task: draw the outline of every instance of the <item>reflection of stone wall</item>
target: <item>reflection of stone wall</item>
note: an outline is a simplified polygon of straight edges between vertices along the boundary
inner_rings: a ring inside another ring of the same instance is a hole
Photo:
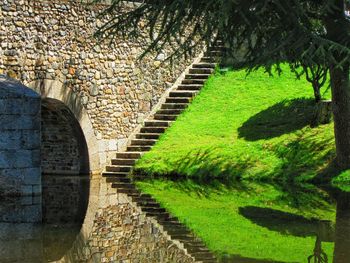
[[[75,176],[42,174],[42,179],[43,191],[42,189],[43,222],[48,224],[63,223],[82,223],[84,219],[88,203],[89,189],[89,175],[81,176]]]
[[[179,262],[184,263],[194,261],[180,249],[161,232],[157,226],[153,224],[133,206],[128,203],[106,207],[98,211],[94,223],[91,236],[88,242],[88,248],[91,254],[92,262],[117,262],[121,261],[132,262],[156,263],[163,262]]]
[[[136,204],[125,194],[118,193],[106,183],[104,179],[94,177],[90,182],[90,192],[88,209],[82,229],[71,250],[67,252],[63,258],[58,262],[62,263],[85,262],[92,263],[113,262],[164,263],[172,262],[181,263],[189,263],[195,261],[186,251],[179,242],[172,240],[155,220],[146,216]]]
[[[0,222],[0,262],[5,263],[20,262],[31,263],[35,263],[42,262],[43,254],[42,237],[42,233],[40,228],[36,224],[28,223],[19,223],[17,224]]]
[[[7,0],[0,2],[0,71],[20,80],[27,85],[37,80],[52,80],[62,82],[63,86],[73,101],[77,101],[87,112],[98,140],[101,151],[115,151],[125,146],[126,139],[151,111],[169,85],[175,81],[190,62],[190,60],[175,61],[171,66],[167,61],[163,66],[159,64],[170,54],[170,47],[165,48],[160,55],[155,54],[148,56],[142,61],[137,60],[143,49],[145,44],[119,38],[115,39],[110,47],[108,42],[98,43],[92,36],[98,26],[104,22],[96,17],[103,6],[87,6],[79,0],[41,0],[37,1],[27,0]],[[40,81],[36,87],[38,91],[51,88],[42,86]]]
[[[19,83],[0,75],[0,195],[36,195],[41,193],[40,148],[40,96]]]

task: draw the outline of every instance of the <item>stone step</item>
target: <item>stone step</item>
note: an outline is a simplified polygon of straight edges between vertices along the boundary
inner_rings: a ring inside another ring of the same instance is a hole
[[[207,78],[211,75],[209,74],[186,74],[185,79],[206,79],[204,80],[209,79]]]
[[[184,79],[181,84],[195,84],[199,85],[197,84],[203,85],[206,80],[207,79]]]
[[[128,177],[123,177],[125,178],[119,177],[107,177],[106,180],[108,183],[132,183],[132,180]]]
[[[170,234],[168,235],[173,234],[180,233],[185,234],[183,233],[187,234],[191,234],[191,232],[185,227],[181,225],[176,225],[171,227],[169,226],[164,226],[164,230],[168,232],[166,233]]]
[[[152,146],[134,146],[132,145],[127,147],[127,151],[138,151],[145,152],[151,150]]]
[[[192,97],[194,96],[199,92],[195,91],[173,91],[169,93],[169,96],[172,97]]]
[[[168,103],[189,103],[191,102],[191,98],[185,97],[168,97],[165,102]]]
[[[116,157],[122,159],[137,159],[141,158],[141,157],[143,153],[139,152],[120,152],[116,154]]]
[[[112,159],[111,161],[112,165],[129,165],[131,166],[135,164],[135,159],[126,159],[118,158],[116,159]]]
[[[106,171],[109,172],[127,172],[131,171],[132,167],[133,166],[128,166],[112,165],[108,165],[110,166],[106,166]]]
[[[162,103],[161,109],[184,109],[189,105],[186,103],[164,103],[163,105]]]
[[[174,235],[181,236],[179,235],[184,236],[192,236],[191,232],[186,229],[182,230],[184,229],[180,229],[176,230],[173,231],[165,230],[166,231],[168,235],[172,236]]]
[[[105,177],[110,178],[108,177],[115,178],[127,178],[129,176],[129,172],[112,172],[106,171],[102,173],[102,176]]]
[[[182,109],[160,109],[162,110],[158,110],[156,114],[163,115],[178,115],[184,110]]]
[[[207,263],[209,259],[210,260],[215,260],[215,258],[212,253],[211,255],[208,253],[194,253],[190,255],[193,256],[197,261],[201,261]]]
[[[213,46],[209,47],[207,51],[210,52],[214,51],[215,52],[217,51],[224,52],[228,49],[223,45],[215,45],[217,46]]]
[[[154,133],[139,133],[135,135],[135,138],[138,139],[150,139],[157,140],[159,138],[160,134]]]
[[[189,250],[202,249],[207,249],[207,248],[203,243],[202,241],[198,240],[194,239],[196,240],[189,240],[185,243],[183,244],[185,249]]]
[[[205,58],[206,57],[211,57],[215,58],[218,57],[222,57],[224,52],[224,50],[211,50],[204,53]]]
[[[132,140],[131,141],[131,145],[134,146],[141,146],[146,145],[150,146],[154,145],[157,141],[158,140],[148,139],[134,139]]]
[[[201,63],[197,63],[192,65],[192,68],[210,68],[214,69],[216,66],[216,64],[214,63],[207,63],[203,62]]]
[[[142,207],[142,211],[148,213],[157,213],[162,214],[166,212],[166,209],[159,207]]]
[[[187,84],[183,85],[179,85],[176,90],[183,91],[196,91],[200,90],[203,86],[202,84]]]
[[[144,126],[147,127],[168,127],[170,126],[172,122],[170,121],[166,121],[152,120],[148,120],[144,122]]]
[[[213,73],[214,71],[214,69],[210,68],[191,68],[189,71],[190,74],[209,74],[209,75]]]
[[[215,259],[214,255],[210,252],[193,252],[195,253],[191,253],[191,256],[195,257],[196,260],[213,260]]]
[[[165,222],[161,222],[164,228],[170,228],[168,229],[178,227],[183,227],[185,226],[181,223],[177,221],[163,221]]]
[[[208,63],[214,63],[219,61],[221,59],[206,56],[201,58],[201,62]]]
[[[146,216],[155,217],[155,218],[164,220],[165,219],[171,218],[170,214],[166,212],[159,213],[157,212],[146,212]]]
[[[135,197],[140,195],[140,191],[136,189],[132,189],[120,188],[121,189],[117,189],[118,194],[119,193],[123,193],[128,195],[132,197]],[[112,186],[113,188],[113,183]]]
[[[145,204],[149,202],[156,202],[156,200],[150,197],[144,197],[136,196],[138,197],[134,197],[132,198],[134,202],[139,203],[145,203]]]
[[[142,127],[140,130],[141,133],[155,133],[159,134],[160,133],[165,133],[163,132],[167,129],[164,127]]]
[[[190,253],[205,252],[210,253],[210,250],[208,249],[204,246],[203,247],[195,246],[197,247],[186,248],[186,250]]]
[[[154,119],[159,120],[175,120],[177,117],[177,115],[173,115],[159,114],[155,114],[154,117]]]
[[[161,219],[158,221],[162,224],[170,224],[174,223],[175,224],[179,224],[179,222],[178,218],[172,216],[168,218]]]
[[[170,234],[170,236],[174,239],[180,240],[183,241],[192,240],[196,238],[196,237],[190,234],[184,233],[173,233],[175,234]]]
[[[153,207],[154,208],[161,208],[160,204],[156,202],[146,201],[148,202],[142,201],[138,201],[140,202],[136,202],[139,206],[147,208]]]
[[[116,183],[112,183],[112,187],[114,188],[121,189],[136,189],[136,188],[135,184],[131,183],[115,182]]]

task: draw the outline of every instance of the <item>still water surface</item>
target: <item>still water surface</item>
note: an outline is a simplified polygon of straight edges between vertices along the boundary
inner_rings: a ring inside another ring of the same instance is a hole
[[[0,263],[18,262],[25,263],[54,262],[60,260],[72,246],[81,228],[87,208],[89,191],[89,181],[88,176],[53,176],[46,175],[43,184],[43,198],[27,198],[7,200],[2,200],[0,204]],[[238,214],[257,226],[282,235],[300,238],[311,238],[312,245],[303,262],[314,263],[350,263],[350,194],[337,190],[328,191],[322,190],[325,194],[324,199],[330,205],[324,208],[334,215],[333,220],[323,220],[315,218],[307,218],[275,209],[251,205],[240,207]],[[289,262],[295,261],[280,261],[265,259],[256,259],[235,255],[227,255],[222,257],[221,262],[254,263]],[[42,223],[32,223],[41,216]],[[251,241],[247,240],[245,246],[249,246]],[[294,254],[292,246],[289,253]],[[278,245],[274,250],[279,250]]]
[[[84,219],[88,203],[89,183],[89,177],[86,175],[82,176],[56,175],[43,175],[43,193],[42,197],[32,197],[2,200],[0,203],[0,263],[7,263],[13,262],[28,263],[53,262],[62,258],[65,254],[72,246],[79,232]]]

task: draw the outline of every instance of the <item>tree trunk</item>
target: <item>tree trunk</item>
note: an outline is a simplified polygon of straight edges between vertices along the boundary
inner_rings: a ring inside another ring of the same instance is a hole
[[[313,83],[312,83],[314,91],[314,95],[316,103],[320,102],[321,100],[320,88],[318,84],[318,81],[317,81]]]
[[[350,94],[349,71],[349,62],[339,65],[339,64],[343,59],[342,53],[333,51],[333,53],[331,53],[337,62],[331,62],[330,69],[330,77],[332,93],[332,105],[333,109],[334,125],[336,148],[337,158],[336,156],[336,161],[340,169],[346,169],[350,168]],[[344,0],[331,0],[327,3],[329,4],[329,9],[325,16],[325,25],[328,37],[332,41],[341,45],[349,46],[348,40],[350,35],[350,22],[345,18]]]
[[[331,80],[333,109],[334,125],[337,158],[336,160],[341,169],[345,169],[350,168],[350,94],[349,71],[349,67],[348,65],[342,68],[337,68],[331,67],[330,72],[330,76]]]

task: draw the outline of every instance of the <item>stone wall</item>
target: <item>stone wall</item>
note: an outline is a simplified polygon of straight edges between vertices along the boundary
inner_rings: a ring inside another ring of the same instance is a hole
[[[0,75],[0,195],[37,195],[41,193],[40,145],[40,107],[41,103],[40,96],[26,87],[17,82]]]
[[[17,79],[41,93],[43,97],[50,95],[56,87],[46,84],[52,82],[61,83],[60,90],[55,91],[70,108],[80,122],[82,118],[82,112],[86,112],[98,144],[100,169],[106,162],[106,158],[112,155],[102,155],[107,152],[114,152],[124,148],[128,137],[148,115],[166,89],[179,77],[191,60],[178,60],[173,63],[163,62],[171,52],[169,46],[158,54],[149,55],[141,61],[137,60],[145,44],[117,37],[112,43],[107,42],[97,42],[93,35],[97,28],[103,24],[104,20],[98,19],[97,15],[105,6],[88,6],[79,0],[52,0],[48,1],[16,0],[5,0],[0,2],[0,72]],[[144,26],[141,22],[140,27]]]

